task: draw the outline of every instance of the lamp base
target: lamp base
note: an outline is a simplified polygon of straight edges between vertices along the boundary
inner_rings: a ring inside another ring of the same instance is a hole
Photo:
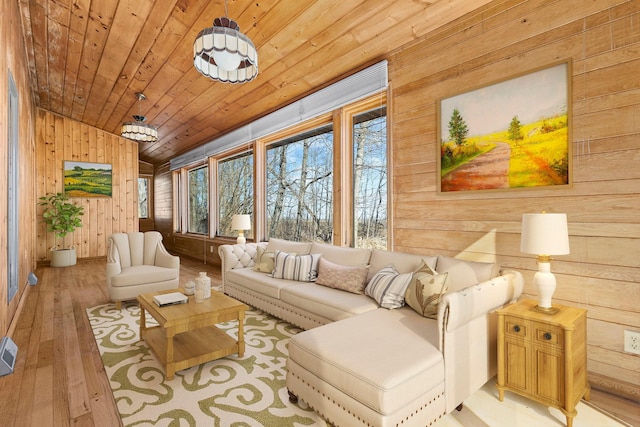
[[[241,244],[242,245],[246,244],[246,237],[245,239],[244,234],[241,230],[237,238],[237,244]]]
[[[533,310],[547,314],[553,315],[554,314],[558,313],[559,309],[556,307],[541,307],[540,305],[536,305],[533,309]]]

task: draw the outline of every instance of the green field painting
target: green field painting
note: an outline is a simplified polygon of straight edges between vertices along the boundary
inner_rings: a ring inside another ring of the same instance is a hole
[[[64,161],[64,192],[69,197],[112,197],[112,164]]]

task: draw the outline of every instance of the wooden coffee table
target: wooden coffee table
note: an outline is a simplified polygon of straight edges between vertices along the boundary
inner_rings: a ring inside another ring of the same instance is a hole
[[[153,302],[153,296],[173,291],[155,292],[140,295],[136,298],[140,307],[140,336],[153,351],[165,368],[166,380],[172,379],[175,372],[235,353],[242,358],[245,348],[243,327],[245,312],[249,307],[242,303],[219,292],[213,291],[211,297],[202,303],[196,303],[194,297],[190,296],[189,303],[160,307]],[[233,320],[238,320],[238,340],[236,341],[225,332],[219,329],[214,325]],[[146,327],[145,312],[147,312],[158,322],[158,326]]]

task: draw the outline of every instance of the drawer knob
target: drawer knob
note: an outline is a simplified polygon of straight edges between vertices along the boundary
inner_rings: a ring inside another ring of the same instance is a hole
[[[520,326],[519,325],[515,325],[514,328],[513,328],[516,333],[520,332],[521,330]]]
[[[545,340],[551,340],[552,336],[549,332],[546,332],[543,336]]]

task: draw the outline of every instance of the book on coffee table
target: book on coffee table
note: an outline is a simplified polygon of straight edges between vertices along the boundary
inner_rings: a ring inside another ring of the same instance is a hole
[[[187,303],[188,301],[188,297],[180,292],[174,292],[170,293],[153,296],[154,303],[161,307],[171,305]]]

